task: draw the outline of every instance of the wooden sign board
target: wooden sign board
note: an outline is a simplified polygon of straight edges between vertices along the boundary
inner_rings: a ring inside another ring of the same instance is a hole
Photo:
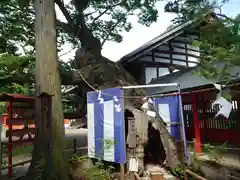
[[[136,130],[135,123],[135,119],[131,118],[131,120],[129,117],[128,122],[128,130],[127,143],[129,147],[129,148],[133,148],[136,147],[137,140],[136,137]]]

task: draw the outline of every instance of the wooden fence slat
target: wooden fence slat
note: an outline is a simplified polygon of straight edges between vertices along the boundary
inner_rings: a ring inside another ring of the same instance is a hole
[[[30,139],[25,139],[14,141],[7,143],[9,146],[9,144],[13,146],[18,146],[26,144],[29,144],[33,142],[34,138]]]
[[[22,129],[10,130],[12,131],[8,130],[7,129],[6,135],[9,136],[9,135],[14,136],[20,136],[25,135],[29,133],[31,134],[35,134],[36,130],[36,128],[25,128],[27,129]]]
[[[7,125],[18,125],[31,124],[35,124],[35,120],[34,119],[30,119],[24,118],[25,119],[21,118],[10,118],[12,119],[8,119],[6,122]]]

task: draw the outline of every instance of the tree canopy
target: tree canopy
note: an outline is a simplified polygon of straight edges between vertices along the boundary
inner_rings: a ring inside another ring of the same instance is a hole
[[[66,21],[58,19],[56,23],[57,27],[57,37],[58,51],[62,51],[62,44],[69,43],[73,49],[80,47],[88,53],[93,55],[93,61],[84,62],[84,58],[80,57],[79,67],[95,63],[101,56],[101,48],[106,41],[110,41],[121,42],[123,38],[121,34],[125,31],[130,31],[132,27],[128,17],[134,15],[138,17],[138,22],[147,26],[156,21],[158,17],[158,10],[156,6],[157,0],[146,0],[142,1],[134,0],[109,1],[93,0],[87,0],[80,2],[76,0],[65,1],[59,0],[54,1],[64,16]],[[193,43],[201,48],[201,62],[197,73],[206,77],[216,79],[220,76],[228,76],[228,67],[240,63],[238,62],[240,51],[239,45],[240,34],[239,15],[236,17],[229,17],[225,14],[221,14],[220,10],[227,1],[193,0],[172,0],[166,2],[165,9],[166,12],[174,13],[178,16],[173,20],[173,25],[189,20],[202,20],[207,13],[214,11],[218,20],[200,29],[200,40]],[[0,70],[1,75],[0,82],[2,86],[2,90],[6,92],[12,92],[12,87],[31,88],[33,88],[34,75],[35,69],[34,22],[35,20],[33,4],[27,0],[22,1],[14,0],[3,0],[0,5],[0,13],[2,20],[0,23],[0,39],[1,43],[0,52]],[[62,84],[69,85],[76,85],[81,83],[81,87],[67,94],[69,95],[64,94],[64,98],[72,101],[79,98],[83,100],[85,96],[85,92],[90,90],[88,86],[81,78],[77,72],[73,73],[74,69],[78,68],[76,62],[70,59],[67,63],[60,60],[59,56],[59,66],[62,79]],[[221,70],[217,69],[213,66],[214,62],[219,60],[224,61],[227,67],[222,68]],[[25,90],[21,93],[29,92]]]
[[[174,23],[177,23],[188,20],[193,20],[197,18],[200,20],[205,17],[206,14],[213,12],[216,16],[216,20],[211,23],[209,23],[205,26],[200,28],[200,39],[194,42],[195,45],[200,47],[201,53],[200,64],[198,74],[217,81],[220,77],[225,76],[229,79],[229,67],[236,65],[239,65],[240,53],[240,13],[235,17],[229,17],[228,14],[223,14],[222,11],[226,3],[231,2],[231,0],[218,0],[214,1],[208,0],[172,0],[167,3],[165,7],[166,12],[176,13],[178,17],[173,20]],[[213,64],[217,62],[222,61],[226,65],[220,69],[216,68]]]
[[[132,25],[128,17],[134,15],[138,17],[138,22],[147,26],[151,25],[151,23],[156,22],[158,17],[158,10],[156,6],[157,0],[146,0],[142,1],[134,0],[109,1],[93,0],[85,0],[81,2],[74,0],[67,1],[55,0],[56,5],[58,6],[67,21],[57,20],[58,46],[60,52],[61,45],[67,42],[71,44],[73,49],[77,47],[84,47],[89,52],[96,55],[101,55],[101,46],[107,41],[122,42],[122,32],[131,30]],[[201,39],[196,45],[201,46],[204,51],[203,56],[201,59],[206,66],[205,61],[212,61],[218,59],[228,59],[229,62],[237,63],[236,59],[239,57],[239,17],[229,17],[225,14],[221,14],[220,10],[228,0],[221,1],[199,0],[172,0],[166,2],[165,11],[177,14],[177,18],[173,19],[173,24],[180,23],[184,21],[197,18],[200,19],[210,12],[215,11],[218,18],[218,23],[211,24],[205,28],[201,29]],[[34,8],[30,1],[26,0],[22,1],[14,0],[4,0],[0,5],[0,11],[2,18],[0,26],[1,43],[0,52],[15,55],[34,55]],[[218,29],[218,34],[213,30]],[[65,69],[67,64],[64,64],[64,69]],[[67,65],[69,69],[69,64]]]

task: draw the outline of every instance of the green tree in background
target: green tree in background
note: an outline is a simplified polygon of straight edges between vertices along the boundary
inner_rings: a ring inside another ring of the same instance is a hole
[[[200,29],[200,40],[193,43],[201,48],[201,54],[200,65],[198,74],[207,77],[207,78],[216,80],[223,79],[223,77],[230,78],[235,78],[229,76],[229,68],[235,65],[239,65],[240,53],[240,14],[235,17],[230,17],[226,14],[222,14],[222,9],[226,3],[230,3],[232,0],[218,0],[214,1],[208,0],[172,0],[167,3],[164,11],[177,14],[177,18],[174,19],[173,23],[180,23],[187,20],[195,20],[197,19],[201,21],[205,16],[207,14],[214,12],[216,17],[216,19],[211,23],[209,23]],[[225,64],[222,68],[213,66],[217,62],[222,62]]]

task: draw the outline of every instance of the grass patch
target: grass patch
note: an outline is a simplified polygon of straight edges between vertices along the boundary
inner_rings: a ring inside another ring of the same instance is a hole
[[[33,149],[33,146],[25,146],[23,147],[17,147],[13,149],[12,154],[13,157],[24,154],[31,154]],[[8,152],[7,146],[5,145],[3,145],[2,149],[4,157],[5,156],[7,156]]]
[[[23,147],[18,147],[13,150],[13,157],[16,156],[23,154],[28,154],[32,153],[33,147],[34,146],[27,146]]]

